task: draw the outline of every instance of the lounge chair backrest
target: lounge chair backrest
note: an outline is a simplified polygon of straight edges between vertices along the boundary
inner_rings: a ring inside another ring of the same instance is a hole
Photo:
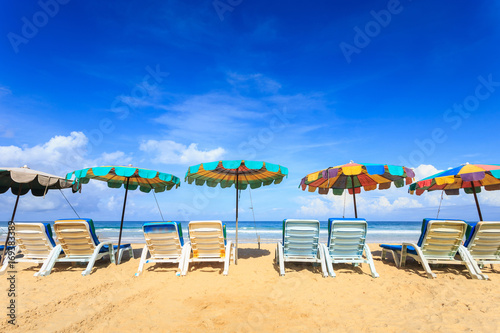
[[[159,258],[169,258],[178,257],[181,255],[184,242],[182,235],[182,228],[180,222],[148,222],[143,225],[143,231],[148,249],[152,257]]]
[[[424,255],[428,258],[444,258],[453,259],[455,256],[465,236],[467,225],[464,221],[458,220],[447,220],[425,219],[423,223],[422,232],[418,245],[421,249]]]
[[[225,246],[226,242],[225,227],[221,221],[190,221],[188,227],[193,255],[194,258],[207,257],[225,258]]]
[[[21,251],[26,259],[35,258],[47,258],[52,250],[56,245],[52,235],[52,230],[49,223],[15,223],[15,233],[16,243],[20,248]]]
[[[469,251],[474,259],[500,259],[500,222],[486,221],[479,221],[473,228],[469,237],[464,245]]]
[[[315,258],[317,257],[319,241],[320,228],[320,224],[318,220],[303,220],[285,219],[283,222],[283,252],[285,257],[292,257]]]
[[[349,257],[362,257],[367,233],[367,223],[365,219],[343,218],[330,218],[328,222],[328,248],[330,256]]]
[[[64,252],[68,256],[79,256],[77,255],[89,256],[93,254],[94,250],[99,244],[92,220],[90,219],[75,219],[71,220],[57,220],[54,224],[54,229]]]

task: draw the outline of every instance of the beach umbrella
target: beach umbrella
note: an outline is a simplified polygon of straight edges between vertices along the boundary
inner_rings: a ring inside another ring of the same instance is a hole
[[[205,184],[210,187],[215,187],[219,184],[221,188],[226,188],[231,187],[234,183],[236,191],[236,224],[235,255],[236,262],[238,255],[238,190],[244,190],[249,186],[253,189],[273,184],[279,184],[285,176],[288,177],[288,168],[279,165],[260,161],[236,160],[228,160],[224,161],[219,161],[204,163],[189,167],[185,176],[185,180],[190,184],[194,183],[201,186]]]
[[[426,191],[432,191],[439,190],[443,191],[448,195],[458,195],[461,188],[468,194],[473,194],[480,221],[483,220],[477,196],[477,193],[480,193],[483,186],[486,191],[500,190],[500,164],[494,164],[490,165],[482,164],[468,164],[468,163],[436,174],[418,181],[410,185],[409,193],[420,195]]]
[[[299,186],[304,190],[307,188],[309,192],[315,192],[318,188],[318,193],[326,195],[331,188],[333,195],[343,195],[345,188],[353,196],[355,217],[357,218],[356,195],[360,193],[362,188],[366,191],[378,189],[382,190],[390,188],[392,182],[397,187],[403,187],[406,181],[407,186],[413,181],[414,173],[412,169],[401,166],[378,164],[370,164],[366,163],[362,164],[355,163],[351,161],[350,163],[329,168],[309,174],[302,179]]]
[[[125,189],[125,193],[119,235],[118,246],[118,250],[120,249],[123,225],[128,191],[139,189],[141,192],[148,193],[152,190],[156,193],[163,192],[180,186],[180,179],[173,175],[152,170],[133,167],[131,165],[127,166],[105,166],[89,168],[74,171],[67,174],[66,179],[73,179],[76,184],[87,184],[90,179],[94,179],[106,182],[109,188],[119,188],[123,186]],[[115,254],[118,256],[119,251]]]
[[[16,195],[16,199],[10,223],[14,221],[20,197],[30,192],[35,196],[45,196],[48,190],[69,188],[73,186],[73,183],[61,177],[49,174],[41,171],[33,170],[25,166],[20,168],[16,167],[0,167],[0,194],[7,192],[10,189],[13,194]],[[5,258],[5,252],[7,248],[7,243],[10,237],[11,231],[9,227],[2,256],[2,258]],[[73,191],[76,192],[76,186]]]

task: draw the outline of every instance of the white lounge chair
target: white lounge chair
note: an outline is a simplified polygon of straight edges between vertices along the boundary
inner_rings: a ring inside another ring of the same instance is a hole
[[[23,223],[19,222],[15,224],[15,235],[16,245],[14,249],[14,255],[22,254],[23,257],[15,258],[15,262],[24,262],[36,264],[42,264],[49,258],[56,247],[56,244],[53,238],[50,223]],[[0,270],[0,275],[4,274],[7,270],[9,262],[7,255]],[[33,275],[38,276],[42,270],[40,270]],[[61,253],[60,248],[58,253]]]
[[[224,263],[223,275],[227,275],[230,263],[230,259],[235,260],[235,253],[233,243],[226,239],[226,228],[221,221],[190,221],[188,227],[190,239],[190,243],[184,245],[186,248],[186,253],[185,260],[181,274],[184,276],[187,274],[189,263],[202,262],[219,262]]]
[[[436,278],[436,274],[431,271],[430,264],[444,264],[465,265],[473,279],[485,279],[476,263],[470,259],[470,255],[467,250],[462,244],[467,228],[467,224],[461,220],[450,220],[424,219],[422,227],[421,235],[417,244],[413,243],[404,243],[401,245],[393,245],[381,244],[382,250],[382,260],[384,260],[387,252],[392,252],[395,262],[398,267],[404,267],[407,256],[414,258],[417,262],[421,263],[427,274],[428,278]],[[459,259],[455,258],[458,253]]]
[[[376,271],[373,259],[369,248],[366,243],[367,223],[365,219],[343,218],[330,218],[328,221],[328,241],[327,246],[323,244],[325,253],[327,267],[330,276],[335,277],[336,275],[333,269],[333,264],[340,263],[351,263],[356,266],[363,263],[369,264],[372,277],[376,278],[380,276]],[[364,251],[366,258],[362,257]]]
[[[321,264],[322,273],[324,278],[328,276],[323,248],[319,243],[320,225],[319,220],[305,220],[285,219],[283,222],[283,237],[282,242],[277,243],[275,258],[280,270],[280,276],[285,276],[285,262],[303,262],[317,264]]]
[[[469,232],[469,236],[464,245],[467,249],[471,257],[471,259],[478,263],[480,268],[487,264],[500,264],[500,222],[496,221],[481,221],[471,225]],[[486,277],[488,277],[484,274],[482,275]]]
[[[51,256],[47,260],[42,267],[39,275],[44,276],[49,275],[56,262],[89,262],[86,268],[82,273],[83,276],[89,275],[96,261],[108,255],[112,263],[115,263],[115,259],[114,254],[118,247],[113,245],[111,241],[101,242],[98,240],[93,223],[92,219],[70,219],[68,220],[59,220],[54,222],[54,229],[60,244],[55,247]],[[133,251],[130,244],[124,244],[120,246],[118,262],[120,262],[124,250],[129,251],[130,257],[133,257]],[[59,255],[62,249],[64,252],[64,256]]]
[[[182,233],[182,228],[180,222],[149,222],[142,225],[146,244],[143,249],[139,266],[138,271],[134,276],[138,276],[142,273],[145,263],[178,263],[179,270],[176,275],[180,276],[184,264],[187,248],[184,244]],[[148,251],[150,253],[150,257],[148,260],[147,258]]]

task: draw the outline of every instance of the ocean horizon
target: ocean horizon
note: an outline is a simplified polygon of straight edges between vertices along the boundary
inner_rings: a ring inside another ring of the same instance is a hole
[[[397,243],[409,241],[416,242],[420,234],[422,221],[368,221],[367,243]],[[260,236],[260,243],[273,243],[279,241],[282,235],[282,221],[239,221],[238,226],[238,241],[240,244],[247,243],[257,243]],[[131,243],[145,243],[142,228],[143,224],[151,221],[125,221],[122,236],[122,242]],[[119,235],[120,221],[94,221],[97,235],[101,241],[108,240],[117,241]],[[235,221],[222,221],[226,224],[227,236],[228,239],[235,241],[236,231]],[[328,230],[327,221],[320,221],[320,242],[326,242]],[[188,231],[187,229],[189,221],[180,221],[182,226],[183,236],[186,242],[188,239]],[[3,221],[0,224],[2,231],[1,239],[5,239],[6,228],[9,222]],[[36,222],[34,221],[15,221],[18,222]],[[53,224],[53,221],[42,221],[47,222]]]

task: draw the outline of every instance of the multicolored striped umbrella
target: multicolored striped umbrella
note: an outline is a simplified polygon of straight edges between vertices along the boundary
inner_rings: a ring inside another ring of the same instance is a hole
[[[484,187],[486,191],[500,190],[500,165],[496,164],[489,165],[481,164],[467,164],[469,163],[441,172],[411,184],[408,193],[420,195],[426,191],[442,190],[448,195],[458,195],[461,187],[465,193],[474,195],[475,200],[480,220],[483,220],[477,197],[477,193],[481,193],[481,187]]]
[[[201,186],[205,184],[210,187],[215,187],[219,185],[223,188],[231,187],[234,183],[236,190],[236,252],[236,260],[238,255],[238,190],[244,190],[250,185],[251,189],[259,188],[263,185],[280,184],[284,177],[288,177],[288,168],[275,164],[258,161],[238,160],[229,160],[227,161],[217,161],[208,163],[204,163],[189,167],[184,179],[190,184],[194,183]]]
[[[149,193],[152,189],[156,193],[163,192],[180,186],[180,179],[173,175],[152,170],[138,168],[130,166],[107,166],[88,168],[71,172],[66,175],[66,179],[73,179],[76,184],[87,184],[90,179],[94,179],[107,182],[108,187],[113,188],[119,188],[123,186],[126,189],[122,213],[118,245],[118,249],[120,248],[122,233],[125,210],[127,198],[128,190],[135,190],[139,188],[141,192]]]
[[[350,163],[329,168],[309,174],[302,179],[299,185],[304,191],[307,187],[309,192],[315,192],[317,188],[319,194],[327,194],[331,188],[334,195],[342,195],[347,188],[349,194],[353,194],[355,216],[357,219],[357,211],[355,194],[359,194],[362,188],[366,191],[374,190],[378,188],[380,190],[388,189],[393,182],[397,188],[401,187],[412,182],[415,175],[412,169],[401,166],[378,164],[359,164],[351,161]]]

